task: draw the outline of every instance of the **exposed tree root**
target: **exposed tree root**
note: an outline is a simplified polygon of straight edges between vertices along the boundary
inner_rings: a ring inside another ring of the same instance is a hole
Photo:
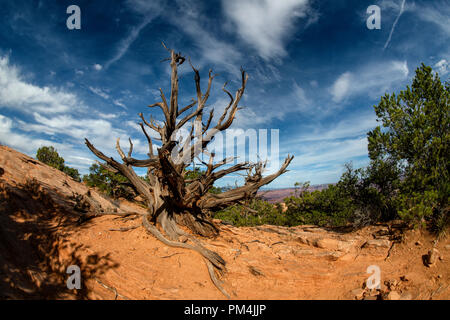
[[[109,229],[109,231],[119,231],[123,232],[136,229],[137,228],[141,226],[142,226],[142,224],[138,224],[138,225],[128,227],[124,227],[116,229]]]
[[[205,260],[208,270],[211,280],[218,289],[223,295],[227,297],[227,299],[232,299],[222,286],[221,283],[221,282],[216,276],[214,267],[210,261],[206,260]]]
[[[190,230],[195,234],[205,237],[211,238],[212,237],[216,237],[219,233],[219,232],[216,226],[206,219],[203,218],[201,213],[195,215],[189,214],[178,214],[175,218],[177,223],[186,227]]]
[[[225,266],[226,264],[224,260],[216,253],[201,246],[197,240],[194,245],[181,242],[169,240],[158,230],[156,226],[152,225],[148,220],[149,214],[143,215],[143,225],[149,233],[168,246],[189,249],[196,251],[202,255],[205,259],[210,277],[214,285],[230,300],[230,295],[225,291],[216,275],[216,271],[220,275],[224,274],[226,270]],[[169,233],[171,238],[177,238],[181,235],[187,235],[183,232],[178,227],[167,219],[167,215],[165,213],[161,218],[161,224],[164,231]],[[191,235],[188,239],[192,240]]]
[[[78,211],[82,211],[81,217],[84,218],[83,221],[94,217],[110,215],[129,218],[129,216],[142,216],[142,222],[136,225],[114,229],[109,229],[109,231],[116,231],[123,232],[136,229],[142,225],[151,234],[163,243],[169,246],[188,249],[196,251],[204,257],[211,280],[221,293],[229,299],[229,295],[222,286],[222,283],[216,275],[223,276],[226,271],[226,262],[217,253],[206,248],[194,237],[181,229],[177,225],[177,221],[164,210],[158,216],[157,221],[160,225],[166,236],[161,233],[156,226],[149,222],[150,214],[144,214],[136,213],[111,211],[105,212],[89,193],[85,195],[75,195],[76,202],[75,206]],[[187,239],[194,244],[189,244],[184,242],[180,242],[180,237]],[[107,289],[114,290],[101,283],[96,278],[96,280]],[[198,223],[197,227],[202,226],[201,222],[195,222]],[[215,226],[210,224],[218,231]]]
[[[115,220],[118,219],[119,219],[124,222],[126,221],[133,220],[134,220],[140,217],[142,215],[138,214],[128,214],[130,215],[120,216],[116,217]]]
[[[161,258],[164,259],[166,258],[169,258],[176,255],[180,254],[182,253],[177,252],[166,256],[159,257]]]
[[[384,261],[388,261],[386,260],[391,256],[391,252],[393,248],[396,243],[397,242],[393,241],[384,260]]]
[[[111,291],[114,292],[115,296],[114,300],[117,300],[117,297],[120,297],[126,300],[130,300],[129,298],[125,296],[118,293],[116,288],[108,286],[99,280],[100,279],[94,278],[100,285],[106,289]]]

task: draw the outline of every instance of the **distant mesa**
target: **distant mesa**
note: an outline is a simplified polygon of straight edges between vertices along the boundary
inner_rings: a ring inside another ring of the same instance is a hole
[[[300,192],[300,188],[285,188],[281,189],[260,189],[257,194],[260,197],[264,200],[265,200],[272,203],[277,203],[281,202],[286,198],[295,195],[295,191]],[[314,185],[310,187],[306,190],[311,192],[314,191],[320,191],[327,188],[330,184],[317,184],[319,185]]]

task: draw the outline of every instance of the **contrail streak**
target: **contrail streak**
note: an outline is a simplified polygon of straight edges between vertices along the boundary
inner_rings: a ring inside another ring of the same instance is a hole
[[[133,28],[131,32],[126,38],[122,40],[119,46],[119,48],[115,56],[111,59],[105,63],[105,69],[108,69],[110,65],[121,59],[123,55],[127,52],[129,48],[132,44],[138,37],[140,32],[144,28],[152,21],[153,17],[153,16],[149,17],[146,17],[137,27]]]
[[[406,0],[403,0],[401,5],[400,12],[395,21],[390,32],[388,39],[385,44],[383,50],[385,50],[389,44],[391,40],[393,33],[395,30],[397,24],[400,18],[404,11],[405,3],[406,5]]]

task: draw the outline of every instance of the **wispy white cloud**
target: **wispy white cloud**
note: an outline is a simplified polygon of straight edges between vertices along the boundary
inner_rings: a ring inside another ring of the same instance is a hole
[[[309,181],[315,184],[323,184],[334,183],[339,180],[339,178],[345,170],[344,163],[346,162],[340,163],[339,162],[306,166],[296,166],[295,163],[296,157],[293,164],[292,162],[288,169],[289,173],[281,176],[269,185],[270,188],[281,188],[294,187],[296,182],[304,182]],[[362,158],[350,159],[348,158],[343,161],[352,162],[354,167],[357,168],[363,167],[367,165],[370,160]]]
[[[279,178],[271,187],[286,187],[293,186],[295,182],[302,181],[313,181],[313,183],[329,183],[337,181],[344,170],[344,164],[350,161],[354,162],[355,167],[360,167],[368,164],[367,150],[367,133],[378,125],[375,114],[372,112],[362,111],[337,122],[323,121],[318,121],[303,125],[301,132],[293,131],[291,136],[286,136],[286,132],[283,139],[280,139],[280,156],[294,153],[295,157],[289,168],[290,173]]]
[[[70,136],[78,140],[82,141],[83,138],[93,135],[97,136],[106,137],[111,134],[118,133],[114,131],[110,122],[103,119],[92,119],[86,118],[82,119],[78,119],[66,114],[52,117],[45,117],[35,112],[34,117],[37,123],[43,125],[44,128],[47,128],[47,132],[51,134],[51,132]],[[31,127],[35,130],[41,127]]]
[[[106,100],[108,100],[110,98],[109,94],[108,94],[103,90],[99,88],[95,88],[95,87],[90,86],[88,87],[90,91]]]
[[[82,172],[87,173],[88,168],[95,160],[93,155],[86,150],[80,149],[69,143],[58,143],[57,141],[41,138],[28,132],[26,134],[19,132],[13,120],[0,114],[0,143],[24,153],[32,157],[36,155],[37,149],[43,146],[54,146],[58,152],[65,160],[66,165],[76,168]]]
[[[222,5],[227,16],[235,26],[236,32],[242,40],[256,49],[261,57],[267,60],[272,58],[283,57],[286,53],[285,46],[285,42],[289,36],[293,31],[295,24],[299,18],[306,18],[310,14],[310,22],[317,19],[317,15],[313,15],[309,4],[310,0],[289,0],[281,1],[259,0],[249,0],[245,1],[239,0],[223,0]]]
[[[365,165],[367,161],[367,140],[366,133],[377,126],[376,118],[373,113],[364,112],[344,119],[335,124],[326,122],[311,123],[304,128],[303,133],[295,132],[291,137],[281,140],[280,155],[291,153],[295,150],[295,157],[289,168],[293,173],[282,178],[276,183],[285,186],[291,186],[298,181],[314,181],[314,183],[329,183],[337,180],[343,171],[343,164],[347,162],[357,160],[356,166],[360,166]]]
[[[119,99],[115,99],[114,98],[113,103],[116,105],[120,107],[121,107],[126,110],[128,109],[124,103],[120,100]]]
[[[81,118],[67,114],[48,117],[41,115],[38,113],[34,113],[34,122],[27,122],[20,120],[17,123],[22,131],[28,132],[29,135],[35,134],[52,136],[62,138],[67,145],[72,147],[66,149],[74,154],[78,153],[88,159],[95,159],[85,148],[83,144],[84,138],[87,138],[96,145],[110,155],[116,154],[115,147],[116,138],[120,138],[124,145],[124,147],[128,147],[128,138],[132,136],[135,153],[140,154],[147,154],[147,147],[140,138],[135,138],[135,133],[131,134],[123,128],[116,128],[113,123],[105,119],[91,118],[87,117]]]
[[[316,141],[311,143],[303,143],[292,144],[288,147],[284,145],[281,149],[281,154],[292,154],[292,150],[296,150],[294,159],[289,166],[289,173],[280,177],[271,187],[277,186],[282,187],[292,187],[295,182],[313,181],[314,184],[336,182],[344,170],[344,164],[351,161],[354,162],[355,167],[360,167],[366,165],[368,161],[367,152],[367,138],[362,137],[358,138],[352,138],[337,140]]]
[[[125,2],[129,9],[133,11],[142,16],[158,15],[160,12],[168,8],[165,8],[165,2],[160,0],[154,0],[150,1],[146,0],[128,0]]]
[[[83,108],[83,103],[73,94],[57,88],[51,87],[40,87],[29,82],[24,79],[18,67],[10,64],[8,55],[0,58],[0,108],[4,107],[25,112],[30,112],[37,111],[43,113],[59,113],[71,110]]]
[[[406,12],[413,14],[423,21],[433,24],[439,27],[439,28],[446,37],[450,37],[450,6],[448,0],[419,2],[407,2],[404,0],[381,0],[379,4],[383,12],[390,11],[400,12],[396,19],[397,23],[400,16]],[[394,22],[393,29],[396,27]]]
[[[298,107],[297,109],[301,111],[302,112],[306,112],[310,110],[311,110],[311,102],[309,98],[308,98],[304,89],[297,84],[297,82],[294,82],[293,89],[293,93],[295,102]]]
[[[314,141],[333,140],[355,138],[364,135],[378,125],[375,114],[372,112],[370,113],[364,113],[349,117],[340,121],[336,124],[332,123],[315,123],[306,134],[300,134],[289,142],[290,144],[295,143],[316,142]]]
[[[302,149],[297,152],[292,164],[292,168],[304,168],[308,166],[317,166],[315,167],[326,166],[338,163],[343,164],[357,157],[367,156],[367,146],[368,142],[366,137],[362,138],[349,139],[330,141],[323,141],[319,143],[313,143],[302,146]]]
[[[119,117],[119,114],[117,113],[110,113],[108,114],[100,112],[96,112],[96,114],[100,117],[104,119],[115,119]]]
[[[259,97],[253,94],[251,100],[245,96],[240,105],[241,108],[237,113],[231,128],[256,128],[262,125],[267,125],[274,120],[284,120],[290,113],[301,113],[310,114],[314,112],[314,105],[306,90],[294,81],[291,89],[287,94],[276,97],[271,96],[266,92],[262,92]],[[207,113],[214,107],[214,114],[213,123],[221,116],[229,102],[228,97],[222,96],[215,100],[207,109]],[[270,97],[270,100],[266,99],[265,96]]]
[[[427,6],[420,5],[416,5],[415,9],[415,13],[416,13],[418,17],[424,21],[431,23],[439,27],[439,28],[445,36],[446,38],[450,37],[450,6],[447,0],[441,2],[435,1],[427,3]]]
[[[333,101],[336,102],[340,102],[345,97],[346,97],[351,89],[352,75],[350,72],[346,72],[340,76],[334,83],[331,89],[331,93],[333,97]]]
[[[176,1],[177,5],[177,9],[166,13],[168,20],[182,32],[189,36],[200,56],[195,62],[196,67],[200,68],[205,64],[213,64],[216,71],[225,70],[232,74],[239,74],[239,62],[242,58],[241,51],[233,44],[218,37],[208,26],[216,25],[216,22],[210,20],[203,10],[202,6],[197,1],[186,0]]]
[[[446,59],[442,59],[434,65],[434,69],[442,76],[446,75],[450,70],[450,63]]]
[[[191,51],[195,50],[197,57],[195,63],[196,67],[200,68],[206,64],[213,63],[216,70],[225,70],[232,73],[238,74],[239,70],[237,61],[241,58],[241,52],[231,43],[219,38],[214,32],[210,30],[209,26],[213,25],[217,25],[217,21],[212,21],[203,11],[202,4],[197,1],[187,0],[177,0],[169,6],[163,1],[129,0],[126,3],[128,8],[143,18],[142,22],[137,27],[133,28],[129,35],[119,43],[117,54],[107,63],[109,65],[123,56],[145,26],[158,16],[163,17],[166,22],[174,26],[183,34],[188,36],[192,44],[192,48],[183,52]],[[191,72],[191,68],[180,68],[179,71],[180,76],[187,72]],[[166,45],[171,46],[170,39],[166,39]],[[170,66],[167,64],[167,72],[170,73]]]
[[[37,86],[25,81],[21,75],[18,67],[11,66],[7,57],[0,57],[0,108],[5,107],[12,110],[31,115],[32,119],[26,120],[13,118],[0,114],[0,142],[34,157],[36,151],[40,146],[49,145],[55,146],[68,163],[77,168],[86,171],[90,158],[92,163],[95,157],[85,147],[83,143],[84,138],[87,138],[111,155],[115,154],[115,139],[120,137],[122,141],[127,141],[129,136],[126,131],[113,125],[112,120],[118,122],[119,115],[103,114],[84,105],[76,95],[57,89]],[[146,154],[148,148],[145,142],[133,134],[134,149],[136,154]],[[104,90],[89,86],[89,90],[105,99],[111,99],[110,95]],[[113,99],[115,104],[124,107],[119,99]],[[122,124],[124,114],[120,114]],[[64,143],[58,142],[63,139]]]
[[[85,173],[96,158],[84,145],[84,138],[87,138],[95,145],[106,154],[114,157],[118,157],[115,149],[115,143],[117,138],[121,139],[122,149],[127,150],[129,146],[127,137],[131,136],[134,146],[134,154],[141,155],[147,154],[149,145],[140,138],[136,138],[134,134],[129,135],[126,131],[121,128],[117,128],[110,122],[103,119],[81,118],[75,118],[69,115],[62,115],[47,117],[34,113],[34,122],[26,122],[22,120],[15,120],[0,114],[0,143],[6,145],[31,156],[35,156],[37,149],[42,146],[54,146],[65,160],[67,165],[74,167]],[[62,139],[65,143],[58,142]]]
[[[376,98],[404,81],[408,79],[409,71],[407,61],[389,61],[371,64],[353,72],[348,71],[339,76],[337,80],[333,84],[329,90],[333,100],[336,103],[340,103],[349,97],[358,95],[365,94],[371,98]]]
[[[13,120],[5,116],[0,114],[0,143],[19,150],[26,153],[31,155],[31,154],[35,153],[38,148],[45,145],[61,146],[53,141],[45,139],[38,138],[34,138],[27,135],[14,132],[14,124]]]
[[[110,94],[106,91],[110,91],[109,90],[105,90],[103,89],[90,86],[87,88],[93,93],[106,100],[111,102],[115,105],[120,107],[126,110],[128,110],[127,106],[123,103],[121,99],[116,99],[112,98]]]

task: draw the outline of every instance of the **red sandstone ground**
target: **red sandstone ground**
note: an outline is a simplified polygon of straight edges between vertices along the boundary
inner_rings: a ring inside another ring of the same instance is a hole
[[[140,228],[125,232],[109,230],[134,225],[136,221],[110,216],[97,217],[80,224],[79,215],[73,209],[72,192],[83,194],[89,190],[85,185],[76,182],[64,174],[12,149],[0,145],[0,299],[226,299],[210,281],[206,266],[201,256],[194,252],[167,247]],[[218,252],[226,261],[228,271],[224,279],[224,287],[234,299],[373,299],[391,293],[389,297],[395,299],[450,299],[449,283],[450,271],[448,264],[450,249],[448,237],[434,243],[435,238],[426,232],[418,230],[402,231],[399,224],[378,225],[347,233],[342,230],[327,230],[311,226],[288,228],[269,226],[238,228],[220,224],[221,234],[217,239],[203,241],[207,247]],[[362,289],[368,276],[366,270],[372,264],[381,268],[382,293]],[[68,290],[66,286],[66,268],[74,263],[82,269],[82,290]],[[422,258],[433,246],[439,251],[439,257],[431,267],[425,267]],[[105,209],[114,207],[114,203],[92,190],[92,195]],[[132,203],[120,201],[120,211],[140,211],[144,209]]]

